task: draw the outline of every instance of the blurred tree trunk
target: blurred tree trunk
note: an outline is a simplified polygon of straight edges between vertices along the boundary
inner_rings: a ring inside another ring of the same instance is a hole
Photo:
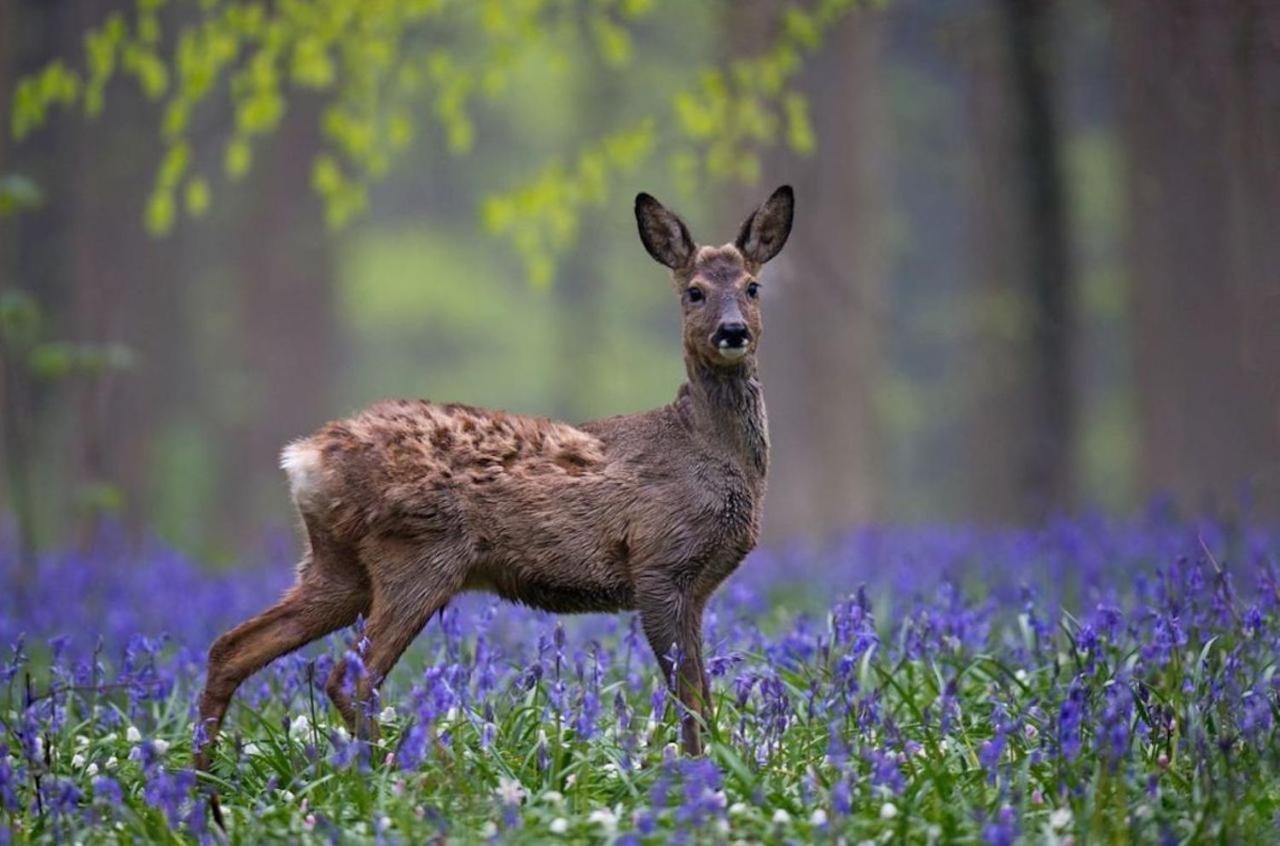
[[[116,102],[90,128],[71,120],[70,158],[64,165],[71,178],[59,201],[67,206],[68,261],[71,286],[66,334],[79,343],[121,342],[137,353],[137,364],[132,369],[76,379],[67,403],[74,430],[66,434],[76,446],[68,467],[76,514],[75,528],[82,544],[95,535],[99,519],[123,508],[136,529],[141,529],[152,447],[163,424],[182,402],[184,339],[189,338],[181,277],[177,270],[181,232],[156,240],[143,233],[142,213],[162,145],[146,119],[154,107],[129,88],[111,93]],[[100,22],[112,9],[127,10],[132,4],[123,0],[108,3],[80,0],[61,55],[76,55],[83,32]]]
[[[881,223],[885,201],[881,64],[882,21],[875,11],[865,10],[845,17],[806,67],[800,84],[809,101],[818,147],[809,157],[782,150],[765,159],[762,185],[734,192],[732,228],[779,183],[792,182],[798,195],[795,228],[784,251],[765,272],[765,334],[761,356],[773,447],[765,521],[766,536],[774,540],[795,535],[821,536],[879,516],[883,500],[882,435],[874,401],[880,360],[886,252]],[[768,45],[776,32],[779,3],[735,3],[729,15],[729,47],[734,54],[753,54]]]
[[[1139,392],[1141,483],[1147,494],[1170,493],[1188,507],[1231,508],[1247,490],[1257,508],[1254,516],[1275,520],[1280,512],[1280,108],[1280,4],[1264,0],[1188,0],[1168,5],[1124,0],[1115,7],[1115,43],[1123,78],[1124,129],[1130,168],[1130,263],[1134,284],[1136,382]]]
[[[974,119],[973,153],[975,213],[970,223],[976,284],[973,407],[969,414],[968,461],[973,494],[967,506],[975,517],[988,522],[1040,521],[1054,509],[1069,507],[1073,501],[1077,395],[1072,375],[1073,319],[1068,228],[1056,112],[1056,86],[1052,63],[1052,4],[1038,0],[1000,0],[994,8],[982,9],[974,18],[967,48],[972,71],[970,112]]]
[[[1073,469],[1076,413],[1075,388],[1072,377],[1072,344],[1074,325],[1072,310],[1071,269],[1065,189],[1061,172],[1056,83],[1053,59],[1054,3],[1044,0],[1002,0],[1005,35],[1010,55],[1019,140],[1016,159],[1022,189],[1020,198],[1027,225],[1026,265],[1023,271],[1031,302],[1031,361],[1032,449],[1026,464],[1030,517],[1041,519],[1054,509],[1070,507],[1073,496]]]
[[[607,271],[602,269],[603,257],[596,246],[603,241],[601,230],[603,215],[590,214],[582,216],[576,247],[559,270],[551,292],[556,302],[555,315],[560,326],[557,336],[557,359],[552,386],[552,413],[559,418],[578,421],[616,411],[599,407],[593,401],[606,394],[599,388],[600,369],[591,365],[600,361],[607,348],[603,338],[607,331],[605,301],[609,293]],[[581,107],[576,114],[575,136],[596,139],[618,124],[624,102],[616,75],[597,68],[595,73],[581,74],[571,84],[577,88]]]
[[[16,536],[13,540],[0,534],[0,542],[7,546],[12,542],[18,553],[20,566],[15,587],[23,589],[34,558],[30,509],[31,501],[27,464],[23,459],[24,447],[23,429],[27,413],[21,401],[22,373],[12,356],[0,346],[0,420],[1,453],[7,469],[0,480],[5,486],[0,503],[7,512],[0,512],[0,531],[6,534],[11,525]],[[0,178],[15,172],[8,131],[11,90],[18,72],[15,37],[19,24],[17,19],[18,7],[16,0],[0,0]],[[0,217],[0,294],[15,286],[16,258],[16,220]]]
[[[309,187],[317,112],[316,104],[300,99],[293,103],[279,134],[263,143],[249,181],[253,198],[233,234],[239,300],[236,332],[241,346],[230,358],[239,368],[239,391],[231,398],[236,406],[228,420],[227,409],[220,410],[231,429],[218,502],[229,503],[225,533],[218,541],[223,548],[239,549],[285,508],[284,488],[276,469],[280,450],[290,440],[307,434],[335,415],[330,395],[340,361],[334,299],[335,274],[331,238]]]
[[[62,46],[59,40],[72,11],[67,5],[4,0],[3,20],[0,25],[5,43],[1,55],[5,107],[0,125],[0,173],[16,172],[34,180],[46,200],[40,208],[8,218],[0,226],[4,231],[4,254],[0,259],[0,284],[27,291],[40,306],[46,335],[57,333],[62,327],[55,318],[70,294],[68,249],[65,231],[67,206],[53,201],[71,184],[67,165],[72,147],[72,130],[64,124],[46,129],[39,144],[14,145],[11,138],[8,108],[16,79],[39,68]],[[46,433],[59,422],[59,403],[68,393],[59,386],[33,380],[25,361],[6,355],[4,381],[6,464],[10,464],[9,493],[19,525],[21,555],[30,563],[44,533],[43,528],[64,505],[60,497],[69,476],[64,463],[54,460],[60,457],[50,446],[54,439]]]

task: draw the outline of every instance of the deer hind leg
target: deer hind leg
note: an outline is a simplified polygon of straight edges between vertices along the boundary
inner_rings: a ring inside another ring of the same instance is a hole
[[[290,589],[278,604],[227,632],[216,640],[210,650],[206,682],[199,706],[199,724],[204,728],[204,737],[196,758],[197,769],[208,769],[212,749],[231,698],[245,679],[277,658],[335,630],[351,625],[368,607],[368,588],[357,579],[333,579],[333,571],[320,567],[314,561],[303,568],[300,581]]]
[[[702,754],[701,727],[711,719],[710,687],[704,665],[702,647],[702,605],[685,596],[673,585],[655,590],[642,590],[638,596],[637,603],[646,637],[670,686],[674,688],[682,709],[681,720],[682,747],[688,755]],[[678,656],[678,667],[669,659],[674,645]]]
[[[333,669],[325,688],[353,735],[363,740],[376,740],[379,733],[377,721],[371,714],[374,693],[433,615],[442,609],[461,590],[465,580],[465,567],[462,557],[442,550],[407,550],[402,544],[391,547],[373,547],[361,556],[372,577],[372,601],[365,634],[368,644],[363,660],[365,672],[356,682],[353,692],[347,680],[347,658],[342,658]]]

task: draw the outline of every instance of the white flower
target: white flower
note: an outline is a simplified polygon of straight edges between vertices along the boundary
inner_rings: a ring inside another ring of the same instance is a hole
[[[499,779],[499,784],[495,791],[495,793],[502,802],[507,805],[519,805],[525,795],[524,789],[518,780],[508,778],[502,775]]]
[[[482,827],[480,832],[482,839],[488,840],[497,836],[498,830],[496,822],[492,820],[488,820]]]
[[[791,818],[790,814],[785,809],[779,808],[774,813],[772,817],[772,822],[777,825],[785,825],[790,822]]]
[[[898,810],[894,804],[890,802],[885,802],[880,809],[880,817],[884,820],[890,820],[896,817],[898,813]]]
[[[1153,812],[1152,808],[1146,804],[1141,804],[1135,809],[1134,814],[1138,819],[1143,820],[1150,818],[1152,816]]]
[[[1024,729],[1024,735],[1029,740],[1035,740],[1038,736],[1038,729],[1034,724],[1028,723]]]
[[[39,736],[36,736],[33,741],[32,748],[33,746],[33,757],[37,760],[44,758],[44,747],[43,738]]]
[[[740,816],[746,814],[748,807],[745,803],[739,801],[732,804],[728,809],[728,813],[733,816]]]
[[[819,808],[814,810],[810,817],[809,823],[816,827],[821,827],[826,825],[828,821],[827,813],[823,809]]]
[[[1056,831],[1062,830],[1071,824],[1073,816],[1072,811],[1068,808],[1064,807],[1056,810],[1050,814],[1049,821],[1051,828]]]
[[[165,755],[170,747],[170,742],[160,739],[156,739],[152,741],[153,747],[158,754]]]
[[[554,790],[550,790],[543,793],[541,798],[545,802],[551,804],[561,804],[564,800],[564,796],[559,792]]]
[[[616,830],[618,819],[617,815],[611,810],[607,808],[593,810],[588,817],[588,823],[601,825],[607,832],[611,833]]]
[[[1028,677],[1028,673],[1025,669],[1019,668],[1015,673],[1015,678],[1020,682],[1025,682]]]
[[[244,754],[248,756],[254,756],[260,754],[260,747],[254,742],[249,742],[244,745],[243,750]]]
[[[451,706],[447,711],[445,717],[445,721],[452,722],[456,720],[458,716],[458,710],[456,706]]]
[[[290,803],[294,800],[295,796],[292,792],[287,789],[280,791],[280,796],[285,802]]]
[[[564,834],[568,828],[568,823],[566,819],[562,817],[556,817],[549,825],[549,830],[554,834]]]
[[[730,832],[730,825],[727,819],[718,816],[714,821],[713,825],[717,833],[722,837],[727,836]]]
[[[110,756],[104,764],[105,769],[109,771],[115,770],[118,766],[118,760],[116,756]]]
[[[99,771],[99,766],[95,763],[90,763],[86,769],[86,776],[93,777],[97,775]]]
[[[130,743],[136,744],[141,742],[142,736],[139,730],[134,726],[130,726],[126,732],[126,740]]]
[[[77,753],[72,757],[71,764],[74,768],[80,768],[84,766],[86,762],[85,756],[81,753]]]
[[[295,740],[304,739],[310,735],[311,729],[311,724],[306,715],[299,715],[294,719],[290,725],[288,733],[290,738]]]
[[[393,706],[387,706],[379,713],[379,720],[382,722],[391,722],[395,720],[397,715]]]
[[[90,739],[84,735],[77,735],[75,738],[75,748],[80,749],[86,749],[90,744]]]
[[[566,787],[572,787],[576,784],[577,778],[577,773],[571,773],[566,777],[565,781]]]

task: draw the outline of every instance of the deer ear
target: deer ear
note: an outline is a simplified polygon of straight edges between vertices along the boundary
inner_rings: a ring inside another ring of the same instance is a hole
[[[764,264],[776,256],[785,245],[792,227],[794,207],[794,192],[790,185],[784,185],[779,188],[755,211],[743,223],[735,244],[746,259],[757,264]]]
[[[684,268],[694,256],[695,246],[688,229],[682,220],[673,212],[667,209],[653,197],[645,193],[639,193],[635,201],[635,213],[641,240],[649,254],[658,262],[672,269]]]

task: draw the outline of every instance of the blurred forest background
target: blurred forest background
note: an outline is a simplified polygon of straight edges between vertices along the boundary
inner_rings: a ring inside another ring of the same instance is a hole
[[[423,396],[580,420],[668,403],[682,378],[676,297],[637,240],[630,199],[644,189],[682,212],[700,241],[720,243],[776,184],[795,184],[799,210],[792,242],[769,270],[762,361],[775,451],[766,514],[770,540],[819,537],[865,521],[1035,522],[1058,510],[1131,511],[1166,493],[1184,508],[1280,518],[1280,3],[1264,0],[891,0],[885,2],[618,0],[254,3],[94,0],[0,0],[0,282],[5,506],[37,546],[66,542],[108,517],[210,557],[230,557],[292,519],[276,455],[287,441],[382,396]]]

